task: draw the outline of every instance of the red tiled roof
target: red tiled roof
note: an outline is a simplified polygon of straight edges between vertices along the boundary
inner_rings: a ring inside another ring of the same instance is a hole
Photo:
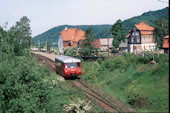
[[[153,31],[155,29],[153,27],[148,25],[145,21],[141,22],[139,24],[135,24],[136,27],[140,30],[149,31]]]
[[[126,37],[128,38],[130,36],[130,32]]]
[[[163,48],[169,48],[169,35],[166,36],[162,38],[164,39],[163,43]]]
[[[153,27],[148,25],[145,21],[141,22],[139,24],[135,24],[136,28],[140,30],[141,35],[153,35],[154,28]],[[129,38],[131,30],[129,30],[129,34],[125,37]]]
[[[85,32],[78,28],[71,28],[64,30],[60,32],[60,35],[62,35],[63,41],[70,41],[70,42],[74,41],[78,41],[82,39],[85,39],[84,34],[85,36]]]
[[[92,45],[96,48],[100,48],[101,46],[101,44],[100,39],[95,39],[91,42],[91,46]]]
[[[162,38],[165,38],[163,39],[169,38],[169,35],[166,36]]]
[[[92,46],[94,46],[94,48],[100,48],[102,46],[100,40],[101,39],[94,39],[91,43]],[[79,45],[82,45],[83,44],[83,40],[79,40]]]

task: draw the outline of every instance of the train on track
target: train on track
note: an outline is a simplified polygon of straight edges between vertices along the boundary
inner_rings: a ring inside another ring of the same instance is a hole
[[[68,56],[58,56],[56,57],[55,58],[55,67],[56,73],[58,73],[65,77],[70,77],[81,76],[81,60],[79,59]]]

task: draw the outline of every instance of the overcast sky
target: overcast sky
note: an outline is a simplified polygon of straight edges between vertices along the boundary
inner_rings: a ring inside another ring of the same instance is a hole
[[[0,26],[3,26],[5,22],[8,22],[9,27],[15,24],[16,21],[19,21],[20,17],[27,16],[31,21],[32,36],[34,36],[42,33],[48,30],[53,27],[55,27],[61,25],[69,24],[70,25],[84,25],[105,24],[114,24],[115,21],[119,19],[124,20],[132,17],[135,16],[141,15],[143,13],[148,11],[152,11],[164,8],[168,6],[169,7],[168,3],[165,3],[169,0],[161,0],[166,2],[161,2],[158,0],[0,0]]]

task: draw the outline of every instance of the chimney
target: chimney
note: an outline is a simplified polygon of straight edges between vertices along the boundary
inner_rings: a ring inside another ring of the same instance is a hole
[[[68,29],[66,26],[65,28],[66,32]]]
[[[78,27],[78,26],[76,26],[75,28],[77,31]]]
[[[144,24],[147,24],[147,21],[146,20],[142,22],[146,23]]]

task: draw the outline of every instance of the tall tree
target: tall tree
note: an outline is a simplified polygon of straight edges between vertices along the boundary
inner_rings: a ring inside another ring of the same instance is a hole
[[[50,52],[50,41],[48,39],[46,42],[46,51],[49,52]]]
[[[154,31],[154,37],[156,38],[157,46],[161,48],[163,44],[163,37],[169,34],[169,21],[164,19],[165,18],[160,18],[158,19],[153,22],[155,30]]]
[[[124,43],[125,39],[125,32],[124,28],[122,24],[122,22],[119,18],[119,21],[118,19],[114,25],[112,25],[111,32],[113,37],[113,41],[112,42],[113,48],[117,49],[118,47],[119,49],[119,46],[123,40]]]
[[[85,31],[85,35],[86,39],[84,41],[84,46],[89,47],[87,46],[92,46],[91,43],[94,39],[94,34],[91,27]]]
[[[30,47],[31,39],[31,35],[30,20],[25,16],[21,18],[20,21],[16,22],[16,25],[11,28],[12,29],[13,29],[19,41],[22,46],[22,48],[29,48]]]
[[[79,53],[83,56],[91,56],[94,51],[94,47],[91,43],[94,39],[94,34],[91,27],[85,31],[85,37],[86,39],[82,41],[81,48],[79,51]]]

